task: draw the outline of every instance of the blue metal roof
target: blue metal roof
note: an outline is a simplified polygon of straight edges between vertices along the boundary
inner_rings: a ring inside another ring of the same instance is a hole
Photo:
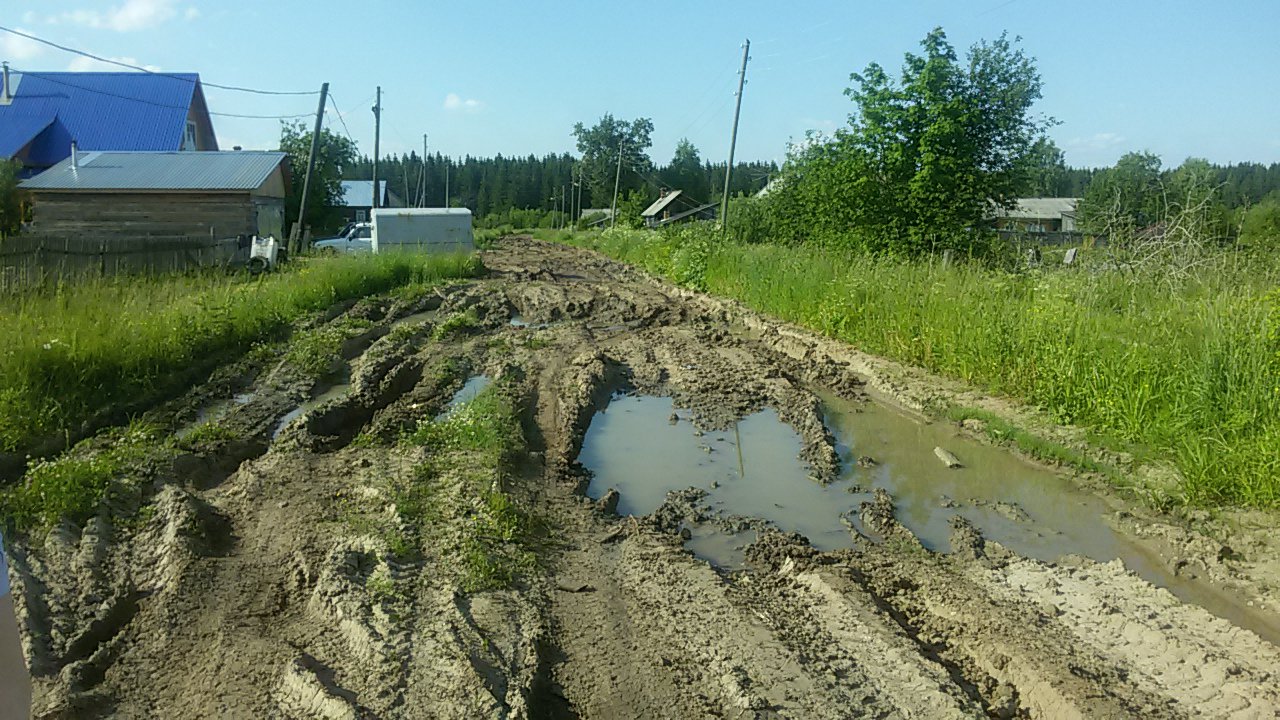
[[[0,105],[0,156],[12,157],[30,142],[28,165],[43,167],[52,166],[69,155],[71,142],[75,140],[82,151],[175,151],[181,149],[187,116],[197,92],[201,93],[198,74],[153,74],[137,72],[27,72],[22,73],[10,105]],[[31,129],[43,121],[44,131],[33,134]]]
[[[177,151],[173,152],[91,152],[78,154],[78,167],[73,168],[70,157],[36,176],[21,183],[22,188],[32,190],[78,191],[250,191],[259,189],[287,157],[285,153],[276,151]]]

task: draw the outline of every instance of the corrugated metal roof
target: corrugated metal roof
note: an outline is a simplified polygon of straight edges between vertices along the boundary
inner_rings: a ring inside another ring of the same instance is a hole
[[[54,122],[55,116],[51,115],[42,115],[22,116],[11,118],[0,117],[0,157],[12,158]]]
[[[37,190],[83,191],[124,190],[157,191],[177,190],[234,191],[254,190],[262,186],[287,155],[283,152],[265,151],[181,151],[177,152],[90,152],[79,154],[79,168],[71,169],[71,157],[21,184],[24,189]]]
[[[22,138],[32,123],[44,119],[49,127],[34,140],[29,159],[30,165],[51,166],[68,155],[71,141],[75,140],[82,150],[119,151],[168,151],[181,149],[187,115],[199,86],[198,74],[153,74],[137,72],[78,73],[74,72],[23,73],[10,105],[0,105],[0,151],[16,146],[20,150],[32,137]],[[4,156],[11,158],[15,150]]]
[[[356,180],[354,181],[341,181],[343,193],[343,205],[350,207],[373,207],[373,180]],[[381,205],[385,205],[387,201],[385,180],[378,180],[379,188],[383,192]]]
[[[682,190],[673,190],[650,205],[646,210],[641,213],[641,217],[650,217],[655,216],[681,195]]]
[[[997,217],[1025,219],[1059,219],[1065,214],[1074,213],[1080,198],[1022,198],[1017,200],[1017,206],[1011,210],[999,209],[996,214]]]

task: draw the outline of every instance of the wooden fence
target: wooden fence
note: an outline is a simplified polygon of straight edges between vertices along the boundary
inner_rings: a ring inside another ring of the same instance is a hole
[[[0,293],[19,292],[61,282],[75,282],[89,278],[100,278],[120,275],[169,273],[204,267],[227,266],[242,249],[242,243],[235,238],[185,237],[148,237],[128,238],[56,237],[33,235],[22,235],[0,239]]]

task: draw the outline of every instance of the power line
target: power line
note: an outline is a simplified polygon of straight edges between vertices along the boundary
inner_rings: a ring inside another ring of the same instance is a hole
[[[197,82],[189,78],[174,74],[155,71],[147,68],[100,56],[84,51],[65,46],[9,27],[0,26],[0,30],[18,36],[67,52],[105,63],[153,75],[162,76],[191,83]],[[318,91],[271,91],[212,83],[213,82],[200,81],[203,86],[225,90],[265,95],[288,96],[302,96],[315,95]]]
[[[332,92],[328,93],[328,102],[333,108],[344,130],[344,132],[354,146],[356,143],[349,130],[341,112],[338,107]]]
[[[175,105],[157,102],[141,98],[124,95],[108,91],[75,84],[51,77],[44,73],[14,69],[14,72],[40,78],[44,81],[88,92],[167,109],[189,110],[188,106]],[[260,115],[208,112],[211,116],[249,119],[294,119],[311,116],[311,113],[306,113],[291,115]]]

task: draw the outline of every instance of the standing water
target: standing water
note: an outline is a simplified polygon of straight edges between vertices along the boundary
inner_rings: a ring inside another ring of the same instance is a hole
[[[491,379],[482,375],[477,375],[469,378],[464,384],[453,396],[450,401],[441,412],[433,419],[437,421],[445,419],[452,415],[460,406],[474,399],[492,383]]]

